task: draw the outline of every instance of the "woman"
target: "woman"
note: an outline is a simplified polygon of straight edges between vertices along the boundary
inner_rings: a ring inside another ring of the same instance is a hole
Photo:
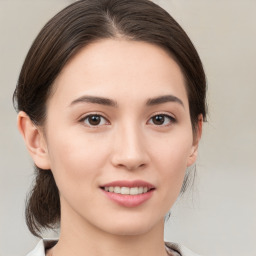
[[[206,89],[205,74],[199,57],[190,40],[182,29],[170,15],[158,6],[147,0],[85,0],[76,2],[63,10],[47,23],[34,42],[26,58],[21,71],[14,97],[18,112],[18,127],[35,164],[36,174],[36,181],[27,203],[26,220],[31,233],[40,237],[43,229],[60,227],[60,236],[58,241],[42,240],[28,256],[43,255],[52,256],[81,255],[196,255],[184,247],[171,243],[164,243],[163,237],[165,216],[174,203],[180,193],[186,186],[186,169],[195,163],[202,130],[202,123],[206,116],[205,93]]]

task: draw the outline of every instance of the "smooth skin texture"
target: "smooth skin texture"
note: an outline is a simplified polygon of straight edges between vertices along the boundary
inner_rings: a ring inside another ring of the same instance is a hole
[[[47,118],[43,127],[35,127],[25,112],[20,112],[18,118],[18,127],[24,138],[28,149],[36,165],[45,169],[51,169],[60,192],[61,208],[61,230],[59,243],[50,251],[54,256],[81,255],[120,255],[166,255],[163,241],[164,217],[178,197],[183,181],[186,169],[196,161],[198,144],[201,134],[201,120],[196,136],[193,135],[188,101],[183,74],[177,64],[166,51],[152,44],[121,39],[106,39],[94,43],[82,49],[64,68],[54,83],[54,90],[47,104]],[[155,189],[151,198],[137,207],[124,207],[107,198],[100,187],[104,184],[118,180],[142,180],[153,184]]]

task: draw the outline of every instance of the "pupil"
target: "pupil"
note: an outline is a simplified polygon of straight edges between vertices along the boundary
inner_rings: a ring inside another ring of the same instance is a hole
[[[100,122],[100,116],[93,115],[95,116],[91,116],[89,119],[90,124],[93,125],[98,125]]]
[[[158,115],[154,117],[153,120],[154,124],[159,125],[163,124],[164,122],[164,117],[160,115]]]

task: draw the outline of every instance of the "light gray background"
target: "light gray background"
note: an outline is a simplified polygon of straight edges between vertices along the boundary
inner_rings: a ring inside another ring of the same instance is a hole
[[[256,169],[255,165],[256,151],[256,33],[256,0],[225,0],[221,1],[207,0],[154,0],[172,14],[187,32],[198,50],[204,64],[207,73],[209,89],[208,94],[210,116],[209,121],[204,127],[204,132],[197,167],[197,181],[193,190],[178,201],[172,211],[172,215],[166,226],[166,239],[180,242],[195,251],[203,255],[234,256],[251,256],[256,254]],[[33,176],[32,163],[26,151],[22,140],[16,128],[16,114],[12,107],[11,98],[23,60],[33,40],[41,28],[50,17],[72,1],[64,0],[0,0],[0,107],[1,111],[0,128],[0,256],[24,255],[33,248],[37,241],[27,230],[24,220],[24,200]]]

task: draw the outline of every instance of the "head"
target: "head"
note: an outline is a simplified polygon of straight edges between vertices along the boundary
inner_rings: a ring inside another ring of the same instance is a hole
[[[35,235],[39,235],[42,229],[54,227],[60,220],[60,197],[64,198],[62,204],[65,204],[65,192],[62,196],[62,190],[69,190],[73,188],[64,186],[59,171],[53,171],[66,168],[56,163],[57,156],[53,140],[57,137],[53,133],[60,134],[60,130],[54,131],[57,109],[62,112],[61,107],[66,100],[79,104],[79,97],[82,91],[113,100],[112,105],[120,105],[120,110],[112,110],[107,113],[116,113],[115,116],[100,118],[105,130],[109,128],[108,122],[114,123],[113,119],[121,121],[121,116],[129,116],[125,102],[124,94],[133,101],[134,112],[147,113],[140,106],[139,102],[159,96],[169,94],[168,87],[165,94],[165,87],[169,82],[175,84],[174,92],[180,93],[181,103],[175,102],[186,107],[189,123],[186,127],[190,129],[186,133],[191,139],[192,150],[196,151],[201,129],[201,123],[206,117],[206,105],[205,101],[206,83],[204,71],[199,57],[192,43],[184,31],[168,13],[150,1],[146,0],[105,0],[89,1],[85,0],[76,2],[66,8],[50,20],[41,31],[35,40],[29,51],[22,68],[14,95],[14,100],[19,114],[19,128],[25,139],[29,150],[35,162],[36,180],[28,199],[26,211],[26,218],[29,229]],[[150,154],[144,152],[143,146],[150,148],[138,131],[141,141],[136,147],[138,151],[134,153],[134,161],[124,166],[133,165],[130,169],[139,168],[143,174],[150,161]],[[99,132],[106,134],[99,140],[100,135],[87,137],[88,147],[96,154],[103,154],[97,141],[103,141],[109,147],[111,141],[127,129],[115,130],[115,137],[109,137],[109,142],[105,141],[107,131]],[[71,135],[70,144],[60,145],[66,148],[62,155],[72,155],[78,145],[74,143],[75,139]],[[185,184],[188,177],[183,172],[177,179],[177,192]],[[112,164],[119,168],[125,157],[113,156]],[[97,73],[105,81],[110,81],[98,88],[94,84],[101,84],[100,77],[96,82]],[[164,85],[158,89],[157,85],[150,84],[150,81],[159,81]],[[196,153],[193,152],[193,156],[186,165],[190,166],[195,161]],[[173,118],[162,115],[157,117],[169,122]],[[167,135],[161,130],[162,140],[169,141]],[[146,77],[147,71],[153,72],[149,80],[142,80]],[[156,65],[142,65],[144,55],[146,61]],[[89,68],[74,75],[81,66]],[[99,115],[95,115],[90,122],[99,121]],[[122,138],[133,136],[127,128],[129,135],[122,133]],[[85,83],[91,86],[81,89],[80,85]],[[121,145],[117,140],[113,152]],[[163,152],[152,151],[151,153],[160,156]],[[82,82],[84,72],[88,74],[87,79]],[[88,124],[89,120],[81,117],[82,122]],[[142,98],[135,96],[134,91],[143,96]],[[131,68],[133,64],[139,65],[138,69]],[[78,86],[71,84],[79,79]],[[67,134],[61,134],[68,142]],[[124,68],[119,70],[122,60]],[[109,107],[105,99],[104,108]],[[141,155],[141,159],[136,159],[135,155]],[[73,134],[79,134],[79,130],[75,130]],[[171,200],[177,198],[175,193]],[[130,125],[126,119],[126,127]],[[108,74],[101,73],[104,69]],[[122,77],[125,81],[122,86]],[[143,145],[138,150],[138,145]],[[131,178],[126,172],[126,177]],[[154,131],[150,138],[154,137]]]

